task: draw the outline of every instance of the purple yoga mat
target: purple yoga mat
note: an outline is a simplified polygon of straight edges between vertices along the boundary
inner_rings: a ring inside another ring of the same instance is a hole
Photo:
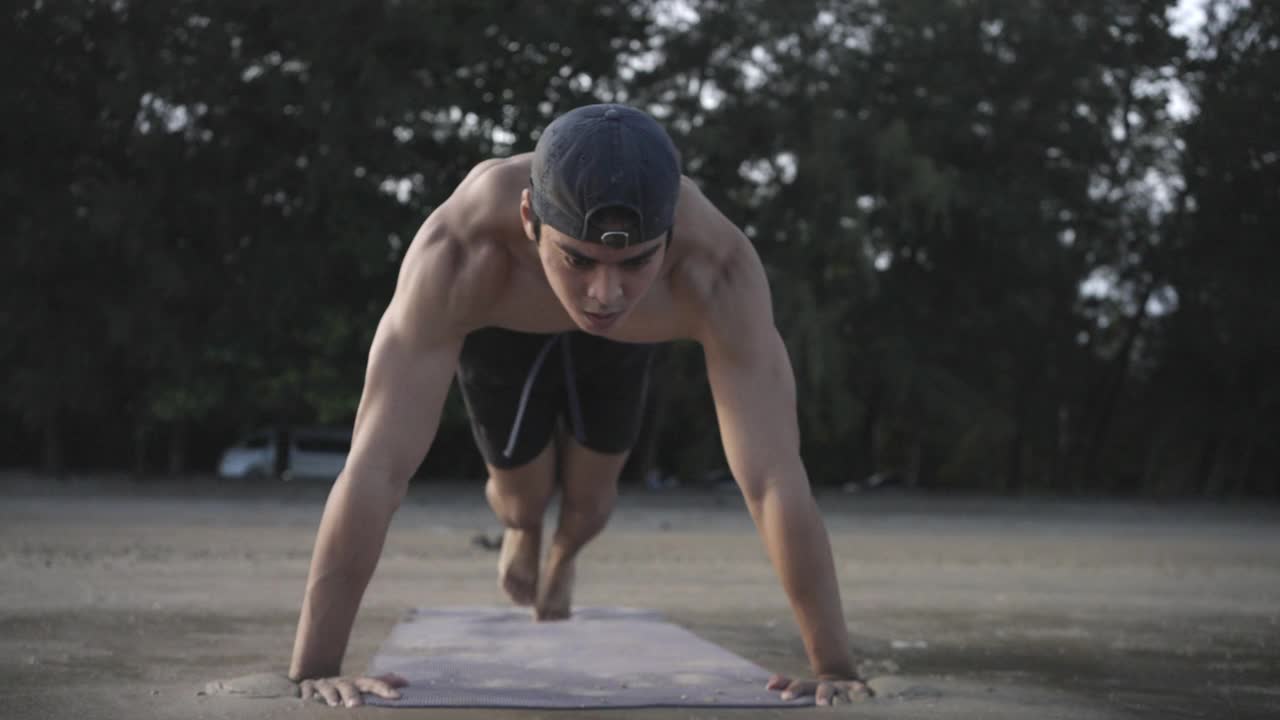
[[[391,701],[365,695],[367,704],[397,707],[586,708],[691,707],[795,707],[812,705],[812,697],[785,702],[765,688],[770,672],[663,619],[655,612],[623,608],[578,608],[569,621],[535,624],[526,609],[450,607],[413,610],[395,627],[370,664],[371,676],[393,671],[409,680],[399,700]]]

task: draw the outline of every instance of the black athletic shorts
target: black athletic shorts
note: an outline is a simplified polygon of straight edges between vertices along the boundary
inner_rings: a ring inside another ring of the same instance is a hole
[[[632,448],[639,431],[655,345],[621,343],[578,331],[550,335],[522,333],[498,328],[486,328],[470,333],[464,340],[457,377],[477,444],[488,465],[503,468],[519,467],[533,460],[548,444],[561,416],[579,444],[602,453],[621,453]]]

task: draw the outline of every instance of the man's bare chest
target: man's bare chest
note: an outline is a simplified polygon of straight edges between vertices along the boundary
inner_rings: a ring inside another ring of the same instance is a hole
[[[512,273],[509,282],[486,314],[485,325],[500,327],[520,332],[548,334],[577,330],[578,328],[544,276],[530,272]],[[623,323],[604,337],[622,342],[662,342],[686,337],[685,319],[672,301],[667,282],[660,280],[651,286]]]

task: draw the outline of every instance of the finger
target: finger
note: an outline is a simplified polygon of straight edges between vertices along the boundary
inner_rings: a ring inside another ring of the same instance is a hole
[[[316,689],[323,698],[325,702],[332,707],[339,706],[339,695],[337,691],[330,682],[324,681],[316,682]]]
[[[813,681],[807,681],[798,679],[791,682],[781,694],[782,700],[791,700],[800,697],[811,695],[815,692],[817,683]]]
[[[405,678],[395,673],[387,673],[376,678],[376,679],[385,682],[393,688],[405,687],[409,685],[409,681]]]
[[[361,677],[356,682],[356,686],[361,692],[375,694],[382,698],[391,699],[398,699],[400,695],[387,680],[379,678],[365,678]]]
[[[343,704],[347,707],[355,707],[362,704],[362,699],[360,693],[355,684],[349,680],[344,679],[337,682],[337,687]]]
[[[853,702],[853,698],[861,699],[865,698],[865,695],[857,695],[857,688],[861,687],[861,683],[855,682],[851,683],[835,683],[835,693],[832,699],[832,705],[841,704],[847,704]]]
[[[773,674],[765,687],[769,690],[779,690],[784,688],[791,683],[790,679],[780,674]]]
[[[854,681],[849,684],[848,693],[853,699],[862,700],[872,697],[876,695],[869,685],[862,681]]]

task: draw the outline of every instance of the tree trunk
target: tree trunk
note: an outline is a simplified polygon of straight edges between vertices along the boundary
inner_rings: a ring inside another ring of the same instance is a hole
[[[1099,460],[1106,442],[1106,438],[1127,377],[1132,359],[1132,351],[1141,332],[1146,315],[1146,307],[1154,288],[1154,283],[1148,283],[1140,297],[1136,313],[1125,339],[1107,371],[1101,385],[1097,400],[1098,411],[1093,424],[1093,433],[1090,439],[1081,474],[1076,483],[1076,491],[1082,490],[1085,482],[1096,482]],[[1109,482],[1103,485],[1110,490],[1114,490],[1114,484]]]
[[[133,472],[135,480],[141,480],[145,478],[147,470],[147,458],[149,429],[144,421],[140,420],[135,423],[133,450]]]
[[[60,479],[64,479],[65,463],[58,410],[50,410],[46,417],[42,429],[42,471],[44,475]]]
[[[1213,489],[1214,473],[1219,444],[1220,444],[1217,431],[1211,431],[1203,443],[1195,477],[1199,481],[1198,494],[1202,496],[1209,496]]]
[[[1263,420],[1263,411],[1261,398],[1262,378],[1262,369],[1259,363],[1248,363],[1241,385],[1241,401],[1238,406],[1245,410],[1239,414],[1245,419],[1238,437],[1243,446],[1235,463],[1228,493],[1233,496],[1248,495],[1253,488],[1252,478],[1254,457],[1259,433],[1258,429]]]
[[[875,437],[883,392],[881,384],[877,384],[868,400],[858,432],[855,456],[851,463],[854,469],[849,479],[864,484],[878,469],[878,459],[876,455],[876,446]]]
[[[1244,433],[1244,446],[1236,466],[1235,478],[1231,493],[1238,496],[1251,494],[1253,489],[1252,474],[1258,436],[1258,416],[1256,412]]]
[[[1006,493],[1012,494],[1021,491],[1023,487],[1022,466],[1025,439],[1024,426],[1026,422],[1026,398],[1028,394],[1025,381],[1021,378],[1015,383],[1013,405],[1013,435],[1010,441],[1006,480],[1004,489]]]
[[[186,469],[187,424],[185,419],[174,420],[171,427],[168,458],[168,471],[171,476],[175,477],[184,473]]]
[[[1153,422],[1148,425],[1154,428],[1149,435],[1144,457],[1142,474],[1138,490],[1142,496],[1161,495],[1165,489],[1162,485],[1160,474],[1161,466],[1160,461],[1163,456],[1167,442],[1166,438],[1171,431],[1168,427],[1159,423]]]
[[[272,431],[270,441],[273,445],[274,451],[273,479],[283,480],[288,478],[289,464],[291,460],[289,449],[292,441],[291,428],[284,426],[280,426]]]
[[[1071,430],[1071,413],[1068,405],[1060,401],[1056,415],[1055,457],[1054,461],[1052,490],[1059,491],[1066,491],[1071,474],[1068,468],[1068,464],[1072,455],[1071,450],[1072,435]]]
[[[912,437],[905,480],[905,487],[914,489],[922,486],[922,476],[924,445],[923,440],[917,435]]]
[[[1022,461],[1024,438],[1020,421],[1015,421],[1014,433],[1009,445],[1009,452],[1007,474],[1005,486],[1005,492],[1009,494],[1017,494],[1022,488]]]

